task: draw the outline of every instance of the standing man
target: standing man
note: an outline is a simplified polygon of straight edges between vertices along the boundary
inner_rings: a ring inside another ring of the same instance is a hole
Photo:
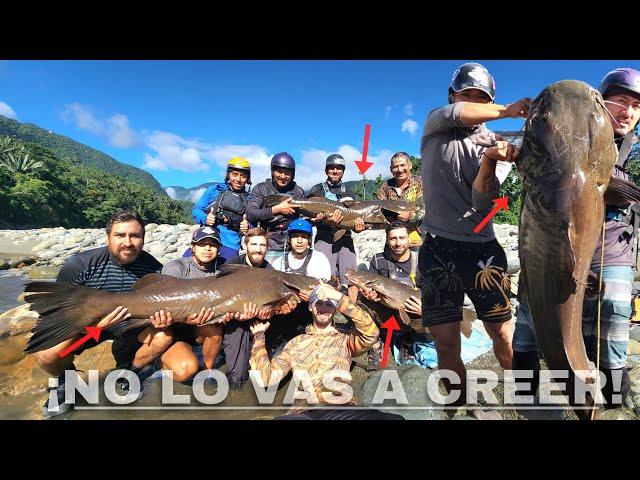
[[[411,222],[408,226],[409,236],[409,247],[416,250],[422,245],[422,241],[418,226],[423,220],[424,214],[423,188],[422,179],[418,176],[412,174],[412,165],[409,154],[402,152],[397,152],[391,158],[391,163],[390,168],[393,178],[386,181],[382,184],[377,193],[377,198],[381,200],[404,200],[410,202],[414,202],[420,206],[420,211],[413,219],[410,212],[402,212],[398,214],[398,220],[406,223]]]
[[[150,273],[159,273],[163,265],[147,252],[143,250],[145,230],[143,220],[137,213],[130,211],[120,211],[111,216],[106,225],[107,242],[106,246],[74,254],[63,265],[57,277],[56,282],[70,283],[120,293],[129,292],[137,280]],[[65,370],[75,370],[74,357],[106,340],[113,340],[112,353],[116,361],[116,369],[127,369],[137,372],[144,366],[152,362],[170,346],[173,340],[172,336],[152,326],[136,328],[116,337],[107,327],[131,316],[125,308],[118,307],[95,325],[103,330],[98,342],[92,339],[63,358],[58,355],[83,335],[78,335],[51,348],[35,353],[36,362],[49,374],[58,378],[56,391],[59,408],[49,410],[49,399],[43,407],[42,414],[46,417],[57,415],[71,410],[74,405],[65,403]]]
[[[351,232],[347,231],[338,241],[333,241],[333,228],[337,227],[343,217],[342,212],[336,210],[330,217],[326,218],[320,213],[314,220],[317,224],[317,231],[314,248],[325,255],[329,259],[332,275],[339,275],[341,283],[345,286],[349,285],[344,275],[347,269],[357,269],[357,261]],[[309,197],[316,196],[322,196],[330,200],[339,201],[355,200],[355,194],[347,190],[342,181],[346,167],[344,158],[338,154],[331,154],[326,158],[325,172],[327,176],[326,181],[312,187],[309,193]],[[365,229],[364,220],[359,217],[356,221],[354,230],[357,234]],[[356,301],[358,289],[354,286],[348,286],[348,294],[352,301]]]
[[[630,390],[630,377],[626,366],[629,335],[629,323],[632,312],[631,306],[635,260],[635,244],[640,217],[637,209],[605,193],[606,211],[604,254],[604,263],[601,271],[602,242],[599,237],[591,267],[591,273],[583,307],[583,333],[586,350],[590,359],[595,362],[599,335],[600,341],[600,370],[606,376],[606,384],[601,388],[606,408],[623,405]],[[612,172],[613,176],[630,181],[627,165],[632,146],[636,143],[635,129],[640,119],[640,71],[630,68],[618,68],[605,75],[599,86],[611,123],[618,152],[618,160]],[[514,340],[513,370],[532,370],[534,374],[530,389],[519,389],[519,395],[533,395],[538,390],[540,365],[531,315],[524,297],[519,305]],[[602,275],[603,288],[600,300],[598,296],[599,275]],[[600,315],[600,332],[596,331],[599,300],[601,304]],[[621,400],[613,402],[614,394]]]
[[[227,259],[237,255],[241,247],[241,237],[248,231],[249,223],[246,218],[246,210],[249,194],[247,190],[247,185],[251,186],[251,169],[249,161],[242,157],[234,157],[228,161],[225,183],[218,183],[207,188],[193,208],[192,215],[195,222],[201,225],[216,226],[220,233],[220,239],[222,243],[218,256],[222,263]]]
[[[285,152],[274,154],[271,160],[271,177],[253,188],[248,200],[247,211],[247,219],[253,225],[258,225],[270,233],[268,246],[269,250],[269,260],[284,255],[287,238],[287,227],[290,221],[297,217],[296,211],[290,205],[292,199],[300,200],[305,198],[303,189],[294,182],[295,172],[295,161],[291,155]],[[273,194],[286,194],[293,198],[288,199],[272,207],[267,206],[266,197]]]
[[[466,404],[466,370],[461,358],[460,322],[463,318],[464,293],[468,295],[494,344],[494,353],[503,368],[510,369],[512,356],[510,317],[511,307],[508,295],[510,288],[505,252],[496,239],[491,222],[476,235],[473,230],[490,210],[518,152],[512,145],[499,139],[489,149],[479,145],[481,139],[495,140],[496,136],[485,127],[484,122],[505,118],[527,118],[531,100],[526,98],[506,106],[494,103],[495,80],[483,65],[466,62],[455,71],[449,90],[449,105],[433,110],[426,119],[421,142],[422,179],[424,188],[424,202],[427,206],[422,226],[427,233],[419,254],[419,268],[423,283],[422,296],[423,322],[434,338],[440,368],[454,371],[461,378],[459,387],[445,380],[447,391],[460,391],[458,404]]]

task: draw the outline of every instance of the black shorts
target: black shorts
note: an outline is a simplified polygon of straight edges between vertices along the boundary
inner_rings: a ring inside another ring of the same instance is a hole
[[[429,326],[462,321],[464,296],[465,292],[474,305],[478,318],[486,322],[501,323],[511,319],[511,306],[509,298],[510,286],[510,279],[507,272],[507,261],[505,253],[497,240],[479,243],[455,241],[427,234],[419,255],[419,268],[422,279],[423,326]]]
[[[142,344],[138,340],[138,336],[147,326],[142,326],[130,330],[119,336],[114,335],[109,329],[102,330],[100,336],[98,343],[92,338],[83,344],[73,352],[76,357],[86,350],[92,348],[105,341],[109,340],[113,340],[112,349],[112,353],[116,362],[116,368],[129,368],[130,364],[133,360],[136,352]]]

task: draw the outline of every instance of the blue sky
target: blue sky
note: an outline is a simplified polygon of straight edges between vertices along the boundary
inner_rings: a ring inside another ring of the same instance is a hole
[[[296,179],[305,189],[323,179],[324,158],[330,153],[341,152],[348,161],[360,158],[365,124],[372,124],[368,159],[375,163],[366,176],[373,179],[379,171],[388,176],[389,157],[396,151],[405,151],[417,156],[424,117],[430,110],[446,103],[447,90],[453,71],[464,61],[478,61],[486,66],[496,78],[497,103],[509,103],[525,96],[536,96],[546,85],[561,79],[578,79],[596,86],[605,73],[619,66],[629,66],[640,69],[640,62],[631,60],[575,61],[564,60],[542,61],[460,59],[454,60],[379,61],[375,60],[301,61],[0,61],[0,113],[72,138],[108,154],[118,160],[148,170],[163,186],[174,185],[192,187],[208,181],[221,181],[226,161],[234,155],[245,155],[252,163],[254,184],[269,176],[269,158],[276,152],[289,151],[298,163]],[[524,120],[500,120],[487,125],[494,130],[520,130]],[[356,166],[350,162],[345,179],[360,179]]]

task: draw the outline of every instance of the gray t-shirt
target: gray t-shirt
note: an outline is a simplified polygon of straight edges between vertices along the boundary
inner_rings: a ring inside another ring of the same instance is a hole
[[[217,271],[215,267],[216,262],[213,263],[209,269],[202,269],[193,261],[193,257],[187,258],[179,258],[171,261],[164,265],[161,273],[179,278],[188,279],[194,279],[215,276]]]
[[[459,118],[463,103],[454,103],[430,112],[425,122],[421,143],[422,179],[423,183],[425,214],[422,225],[425,231],[452,240],[470,242],[485,242],[495,239],[492,220],[476,235],[473,230],[494,206],[492,199],[497,198],[500,185],[506,178],[513,165],[508,162],[497,162],[496,171],[497,190],[481,194],[473,190],[472,186],[480,167],[482,154],[486,148],[472,142],[478,137],[495,138],[495,134],[486,128],[483,124],[472,127],[464,127]]]

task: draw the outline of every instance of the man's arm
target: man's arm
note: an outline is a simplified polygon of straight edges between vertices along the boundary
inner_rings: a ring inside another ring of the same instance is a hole
[[[207,216],[206,211],[207,208],[210,204],[216,197],[215,192],[216,194],[215,186],[211,186],[204,192],[194,206],[192,210],[192,217],[195,223],[200,223],[205,225]]]
[[[265,387],[271,385],[277,384],[291,369],[291,356],[290,352],[294,345],[293,343],[295,339],[287,343],[282,352],[277,355],[270,361],[266,348],[265,339],[265,332],[270,323],[254,322],[250,327],[253,334],[253,343],[250,361],[250,369],[259,371]]]
[[[265,192],[261,185],[257,185],[251,192],[249,196],[246,211],[247,219],[251,224],[255,225],[259,222],[271,221],[274,217],[271,206],[262,208],[264,202]]]
[[[348,343],[348,347],[353,357],[356,356],[367,350],[376,343],[380,334],[379,330],[369,314],[354,303],[345,295],[339,303],[338,309],[342,314],[348,317],[353,321],[355,328],[355,332],[349,334]]]
[[[498,141],[494,146],[487,149],[483,154],[479,169],[472,186],[472,206],[479,212],[485,212],[492,208],[492,200],[498,197],[500,185],[500,181],[496,176],[497,163],[506,162],[512,163],[517,157],[519,152],[513,145],[505,141]]]
[[[529,98],[524,98],[508,105],[502,105],[490,103],[485,104],[481,103],[463,102],[459,103],[463,106],[460,110],[458,121],[465,127],[470,127],[494,120],[506,118],[527,118],[531,101]]]

